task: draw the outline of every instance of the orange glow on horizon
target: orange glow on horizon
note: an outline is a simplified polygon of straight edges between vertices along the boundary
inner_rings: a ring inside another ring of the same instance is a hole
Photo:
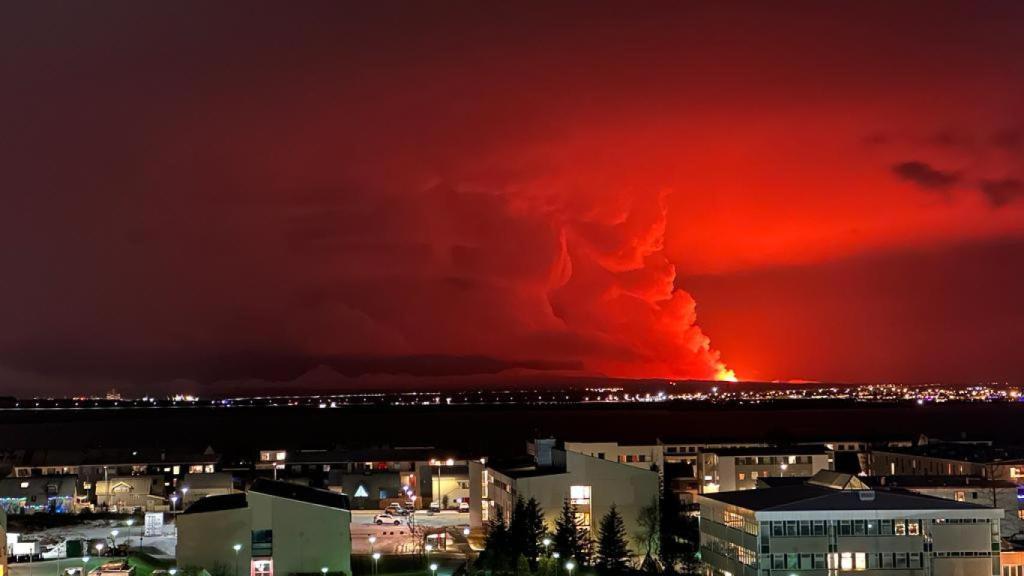
[[[739,380],[734,371],[734,370],[726,368],[724,365],[719,367],[715,375],[715,380],[719,381],[732,382],[738,382]]]

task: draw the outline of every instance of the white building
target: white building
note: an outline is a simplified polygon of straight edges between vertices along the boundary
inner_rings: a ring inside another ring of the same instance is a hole
[[[833,454],[824,446],[799,446],[777,447],[710,449],[701,452],[698,457],[696,473],[701,485],[701,493],[708,493],[755,489],[759,477],[811,476],[821,470],[832,470]]]
[[[805,483],[752,490],[700,495],[701,519],[701,556],[707,576],[820,576],[859,572],[884,576],[992,576],[1000,574],[999,524],[1003,510],[906,492],[867,489],[856,477],[826,473]]]
[[[351,515],[347,496],[328,491],[277,481],[257,479],[247,492],[213,496],[198,500],[176,519],[178,535],[176,555],[179,567],[222,571],[235,576],[272,576],[276,573],[285,576],[296,573],[315,573],[326,567],[329,573],[351,573]]]
[[[518,497],[528,500],[533,497],[543,509],[546,521],[551,531],[565,501],[569,499],[576,508],[579,523],[595,533],[597,524],[614,503],[624,520],[628,534],[632,536],[638,532],[637,520],[642,508],[657,503],[659,495],[659,477],[655,471],[558,448],[553,440],[540,440],[533,445],[534,457],[519,461],[499,463],[470,462],[470,524],[473,529],[480,531],[499,509],[508,517]]]

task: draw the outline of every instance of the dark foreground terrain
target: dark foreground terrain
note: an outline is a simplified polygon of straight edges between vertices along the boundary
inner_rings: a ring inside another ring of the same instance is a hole
[[[520,451],[526,440],[544,435],[570,440],[613,440],[621,442],[684,441],[763,440],[777,442],[915,438],[919,433],[948,440],[963,437],[992,439],[1009,443],[1024,443],[1024,403],[866,404],[834,401],[793,401],[756,405],[715,405],[703,403],[605,404],[534,406],[501,405],[307,408],[285,407],[232,407],[53,410],[0,410],[0,449],[112,447],[194,447],[210,445],[219,451],[310,447],[432,446],[470,453],[497,455]]]

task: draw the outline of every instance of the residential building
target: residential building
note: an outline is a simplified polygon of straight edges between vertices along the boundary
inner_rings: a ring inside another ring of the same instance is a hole
[[[140,476],[122,476],[112,477],[107,480],[99,480],[94,483],[94,487],[96,504],[100,509],[118,513],[141,511],[162,511],[167,509],[167,501],[163,476],[147,475]]]
[[[833,461],[832,452],[824,445],[799,445],[787,447],[718,448],[701,451],[697,460],[697,477],[701,483],[701,493],[710,493],[754,489],[759,478],[778,476],[810,476],[821,470],[831,470]]]
[[[639,531],[637,520],[642,508],[656,503],[659,495],[659,478],[655,471],[567,450],[553,440],[547,439],[532,443],[532,457],[512,461],[498,462],[470,461],[470,526],[479,531],[500,511],[508,518],[517,498],[535,499],[543,509],[546,521],[551,531],[564,503],[568,499],[576,508],[579,523],[596,534],[597,523],[614,504],[623,517],[628,535],[633,536]]]
[[[81,507],[88,505],[88,497],[79,490],[78,477],[73,475],[55,475],[23,478],[9,477],[0,481],[0,509],[9,514],[57,513],[77,513]]]
[[[876,449],[871,451],[868,471],[869,475],[888,476],[919,475],[956,476],[973,476],[998,480],[1005,480],[1024,485],[1024,447],[994,446],[988,443],[947,442],[924,439],[912,447]]]
[[[621,463],[648,470],[653,469],[660,471],[664,469],[664,446],[659,443],[643,444],[620,444],[616,442],[575,442],[565,441],[564,450],[585,454],[597,458]]]
[[[788,576],[792,574],[819,575],[854,572],[915,576],[994,576],[1000,574],[999,523],[1004,511],[995,508],[902,491],[869,489],[854,476],[823,472],[803,483],[752,490],[713,493],[700,496],[701,520],[701,556],[707,576]]]
[[[176,520],[178,535],[176,555],[178,566],[185,569],[205,569],[213,574],[219,571],[237,575],[246,573],[250,576],[267,576],[317,573],[324,567],[331,573],[351,573],[351,515],[348,497],[334,492],[281,481],[257,478],[247,492],[211,496],[197,500]]]

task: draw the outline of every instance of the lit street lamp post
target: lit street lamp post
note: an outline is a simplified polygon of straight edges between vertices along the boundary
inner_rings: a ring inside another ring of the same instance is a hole
[[[567,569],[568,573],[569,576],[572,576],[572,572],[575,567],[575,563],[574,562],[570,560],[570,561],[566,562],[565,567]]]
[[[134,518],[129,518],[126,523],[128,528],[127,541],[126,540],[127,548],[130,550],[131,541],[132,535],[131,529],[134,523]],[[141,543],[140,546],[141,548]]]
[[[236,557],[235,576],[238,576],[239,572],[239,553],[242,547],[242,544],[234,544],[232,547],[235,553]]]
[[[175,494],[170,497],[171,505],[171,509],[172,515],[175,511],[175,505],[179,497]]]
[[[376,536],[372,535],[368,538],[371,550],[371,554],[375,553],[374,552],[374,546],[377,540]]]
[[[328,572],[328,567],[325,566],[320,569],[322,575],[323,574],[325,576]]]
[[[551,543],[551,539],[549,538],[543,538],[542,541],[542,545],[544,546],[545,554],[546,556],[548,553],[549,547]]]
[[[373,561],[373,574],[376,575],[378,570],[378,562],[381,556],[380,552],[375,552],[371,554]]]
[[[439,564],[433,563],[431,564],[430,565],[430,569],[432,573],[432,576],[436,576],[436,572]]]

